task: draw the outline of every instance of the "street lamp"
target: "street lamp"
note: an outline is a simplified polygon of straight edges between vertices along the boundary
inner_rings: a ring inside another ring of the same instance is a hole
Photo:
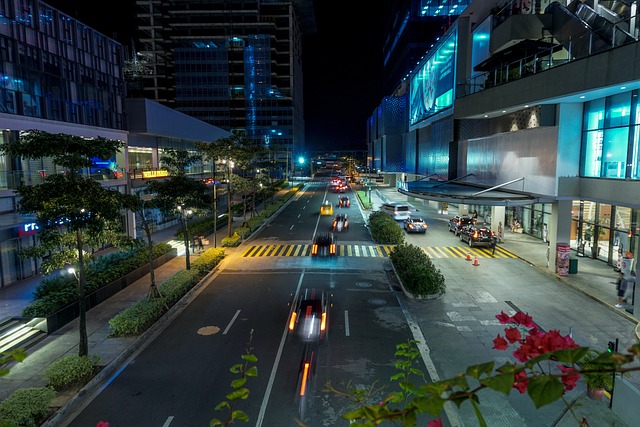
[[[189,209],[186,209],[181,205],[176,207],[179,212],[180,216],[183,230],[185,247],[186,270],[190,270],[190,248],[188,231],[187,226],[187,219],[192,215],[193,211]]]

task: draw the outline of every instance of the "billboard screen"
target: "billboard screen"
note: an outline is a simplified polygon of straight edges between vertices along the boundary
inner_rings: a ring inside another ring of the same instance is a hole
[[[445,109],[452,106],[454,98],[454,88],[455,66],[457,43],[457,30],[453,30],[446,38],[411,78],[410,93],[410,126]]]

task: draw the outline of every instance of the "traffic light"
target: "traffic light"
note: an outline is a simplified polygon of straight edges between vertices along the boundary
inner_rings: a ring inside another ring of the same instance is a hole
[[[616,346],[615,342],[611,341],[609,341],[608,344],[607,352],[612,353],[616,351]]]

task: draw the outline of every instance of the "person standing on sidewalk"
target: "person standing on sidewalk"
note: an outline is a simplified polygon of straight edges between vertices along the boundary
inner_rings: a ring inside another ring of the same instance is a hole
[[[614,307],[620,308],[624,306],[624,300],[626,292],[627,287],[627,283],[622,272],[621,272],[619,273],[618,274],[618,278],[616,282],[616,286],[618,299],[618,303]]]

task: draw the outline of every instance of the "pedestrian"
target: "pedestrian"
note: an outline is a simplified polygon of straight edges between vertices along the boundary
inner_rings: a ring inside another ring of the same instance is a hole
[[[548,241],[547,243],[546,257],[547,263],[547,268],[549,268],[550,264],[550,244]]]
[[[203,242],[204,236],[198,236],[197,241],[198,245],[199,253],[203,252],[204,248],[204,246]]]
[[[497,237],[495,236],[493,236],[491,241],[492,255],[492,257],[495,253],[495,249],[497,244]]]
[[[476,212],[475,208],[472,214],[472,218],[474,219],[477,219],[478,213],[477,215],[477,210]]]
[[[191,244],[192,254],[196,254],[195,253],[197,246],[197,239],[195,236],[192,240]]]
[[[618,302],[615,306],[615,307],[620,308],[624,306],[624,300],[626,292],[627,287],[627,283],[622,272],[618,273],[618,278],[616,282],[615,281],[616,285],[617,292]]]
[[[502,222],[499,222],[498,227],[498,242],[501,243],[502,243],[503,239],[503,227]]]

